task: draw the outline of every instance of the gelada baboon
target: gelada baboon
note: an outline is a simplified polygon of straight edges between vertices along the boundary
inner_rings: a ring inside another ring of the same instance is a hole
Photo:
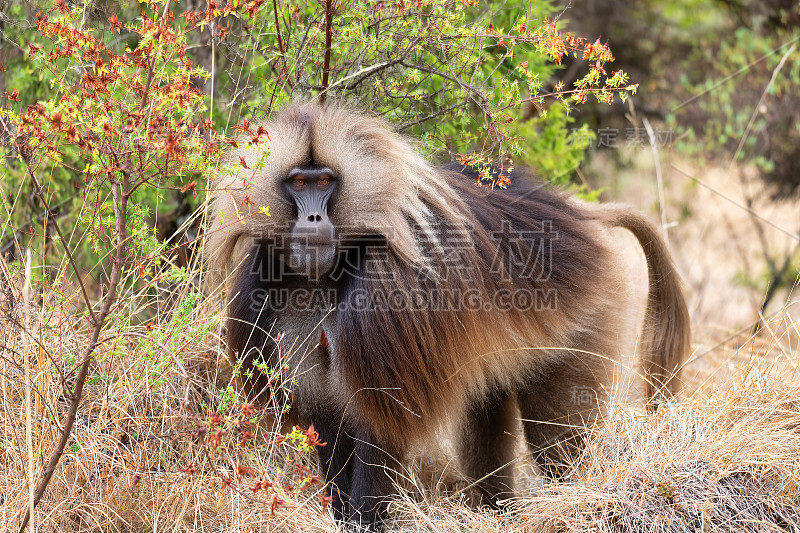
[[[437,168],[425,161],[406,140],[376,119],[335,106],[293,105],[264,125],[270,140],[257,145],[244,142],[230,160],[237,170],[218,180],[206,250],[214,272],[232,271],[227,338],[231,358],[243,363],[243,384],[251,397],[263,404],[274,398],[274,372],[291,372],[297,383],[291,397],[291,412],[317,429],[325,445],[319,449],[336,519],[378,525],[394,488],[391,472],[399,469],[410,448],[431,441],[442,427],[459,428],[453,440],[462,470],[475,479],[489,504],[513,494],[514,429],[522,419],[523,435],[542,470],[559,476],[561,466],[580,446],[581,432],[598,414],[616,384],[616,371],[635,352],[638,362],[631,372],[645,376],[648,397],[656,398],[677,388],[675,373],[689,349],[689,321],[677,274],[659,234],[643,217],[620,205],[589,205],[514,175],[507,191],[477,186],[477,176],[461,166]],[[625,228],[639,240],[643,282],[636,283],[629,254],[622,254],[617,228]]]

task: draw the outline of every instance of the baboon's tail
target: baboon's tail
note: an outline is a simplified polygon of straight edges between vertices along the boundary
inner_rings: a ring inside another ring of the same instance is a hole
[[[651,402],[675,393],[679,390],[681,382],[677,375],[690,350],[690,321],[687,306],[681,290],[681,282],[665,244],[655,227],[642,216],[629,208],[606,203],[602,208],[606,224],[627,229],[637,238],[645,254],[648,270],[649,289],[643,333],[639,345],[643,370],[647,380],[647,397]]]

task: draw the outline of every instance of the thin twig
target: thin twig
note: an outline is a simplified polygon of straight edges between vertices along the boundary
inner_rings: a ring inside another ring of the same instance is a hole
[[[211,36],[210,40],[211,44],[211,57],[210,90],[209,122],[210,120],[213,124],[214,99],[216,70],[216,62],[215,58],[216,54],[216,48],[214,38],[214,30],[215,26],[213,21],[210,21],[209,29]],[[164,162],[166,166],[168,160]]]
[[[286,75],[287,68],[287,64],[280,30],[280,26],[277,3],[277,0],[273,0],[273,5],[275,21],[275,25],[279,51],[282,59],[283,65],[282,73]]]
[[[664,241],[669,246],[668,233],[668,225],[667,221],[663,181],[662,173],[655,133],[648,119],[643,116],[642,120],[648,135],[650,144],[653,154],[656,173],[656,177],[659,200],[660,215]]]
[[[407,130],[415,126],[432,119],[440,116],[445,115],[458,108],[463,106],[463,102],[459,102],[455,104],[446,108],[443,108],[411,122],[406,123],[399,127],[398,131],[402,132]]]
[[[783,279],[788,271],[793,259],[800,250],[800,242],[798,242],[794,248],[787,253],[780,268],[773,267],[772,278],[765,293],[758,313],[759,318],[756,322],[756,329],[763,319],[766,308],[771,301],[780,286]]]
[[[148,69],[147,78],[139,108],[140,112],[145,109],[147,101],[147,97],[150,92],[150,88],[154,77],[154,73],[155,65],[158,54],[154,54]],[[161,18],[161,22],[166,18],[170,3],[169,1],[165,2]],[[212,33],[212,41],[213,39],[213,31]]]
[[[326,95],[329,83],[330,63],[332,37],[333,0],[326,0],[325,5],[325,46],[323,72],[323,77],[322,82],[323,88],[320,97],[320,103],[324,106],[326,99]]]
[[[446,79],[458,85],[467,92],[469,96],[476,104],[482,108],[482,102],[479,102],[476,96],[480,96],[482,100],[486,100],[479,90],[457,78],[439,70],[422,65],[408,63],[405,61],[401,61],[400,65],[410,69],[418,70],[424,72]]]
[[[773,71],[772,75],[750,117],[747,125],[729,165],[729,170],[730,170],[740,154],[748,137],[753,124],[758,113],[766,97],[769,90],[774,84],[780,71],[783,67],[788,58],[796,49],[796,44],[793,44],[782,57],[775,69]]]
[[[782,49],[800,40],[800,35],[781,45],[733,73],[725,77],[708,88],[686,100],[680,104],[670,109],[671,113],[676,111],[684,107],[694,101],[713,91],[718,87],[730,80],[742,74],[747,72],[756,65],[770,57]]]
[[[31,391],[33,387],[31,373],[29,355],[30,350],[27,347],[23,349],[23,357],[25,388],[26,437],[28,477],[28,513],[32,516],[35,507],[34,476],[34,457],[32,431],[32,418]],[[26,251],[25,270],[25,279],[23,289],[23,321],[29,327],[31,322],[30,316],[31,306],[31,252],[29,247]]]
[[[694,181],[714,194],[719,196],[734,205],[746,211],[766,224],[774,228],[789,237],[795,241],[800,241],[800,233],[794,233],[767,219],[760,215],[751,207],[743,205],[729,196],[710,186],[701,180],[678,167],[674,163],[670,166],[679,173],[688,178]]]

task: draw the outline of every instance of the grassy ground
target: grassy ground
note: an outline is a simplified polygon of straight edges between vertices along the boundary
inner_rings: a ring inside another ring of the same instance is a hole
[[[469,492],[442,457],[404,474],[403,490],[392,506],[392,531],[800,531],[800,380],[797,372],[800,331],[795,293],[784,291],[756,335],[750,334],[763,287],[747,280],[758,279],[762,252],[751,219],[717,193],[672,173],[667,176],[668,219],[680,223],[670,231],[671,244],[686,280],[695,329],[695,351],[683,372],[687,387],[681,397],[654,413],[613,405],[567,482],[550,485],[537,478],[523,460],[519,468],[530,485],[504,515],[477,511],[464,504]],[[67,451],[35,515],[31,531],[62,532],[95,531],[334,531],[335,526],[321,510],[319,483],[291,493],[282,485],[303,483],[293,465],[314,465],[314,458],[290,442],[280,443],[266,420],[243,445],[244,427],[236,423],[241,411],[231,385],[231,370],[224,357],[217,299],[193,300],[188,283],[125,296],[125,304],[105,331]],[[12,273],[0,258],[0,270],[12,280],[0,297],[4,312],[0,321],[0,529],[13,529],[29,501],[31,486],[56,443],[69,401],[66,396],[86,342],[87,321],[75,313],[74,304],[55,283],[37,299],[25,287],[25,272]],[[648,164],[646,160],[609,183],[611,195],[645,207],[655,205],[654,186],[634,177]],[[201,437],[197,429],[208,424],[211,412],[223,413],[228,430],[216,452],[204,445],[215,426]],[[797,206],[776,206],[763,202],[763,217],[780,224],[797,224]],[[724,171],[708,169],[701,176],[713,187],[735,196]],[[283,503],[272,509],[274,493],[250,490],[256,480],[274,480]],[[767,239],[778,249],[784,244],[769,226]],[[154,316],[142,320],[144,308]]]

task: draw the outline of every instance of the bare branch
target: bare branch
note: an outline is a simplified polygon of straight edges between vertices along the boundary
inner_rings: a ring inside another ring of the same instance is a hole
[[[323,72],[323,78],[322,82],[323,88],[320,98],[320,101],[324,106],[329,82],[330,66],[330,61],[332,38],[333,0],[325,0],[325,46]]]

